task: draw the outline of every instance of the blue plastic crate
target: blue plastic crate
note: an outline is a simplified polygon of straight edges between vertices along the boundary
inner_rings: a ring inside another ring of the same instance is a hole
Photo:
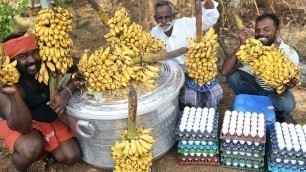
[[[244,94],[241,94],[237,95],[234,101],[233,110],[246,112],[247,111],[252,112],[261,113],[265,114],[266,126],[266,130],[269,131],[270,126],[276,122],[276,117],[274,108],[274,104],[272,100],[268,97],[266,96],[250,95]]]

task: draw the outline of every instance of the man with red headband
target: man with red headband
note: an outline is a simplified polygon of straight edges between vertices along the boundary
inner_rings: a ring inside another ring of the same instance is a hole
[[[49,89],[45,84],[39,82],[35,79],[35,75],[39,70],[41,62],[35,40],[33,35],[26,33],[17,33],[9,36],[2,41],[5,55],[17,61],[17,68],[20,73],[20,79],[18,83],[12,86],[0,85],[0,135],[4,143],[13,153],[13,164],[18,171],[25,171],[34,162],[42,158],[48,153],[58,161],[69,165],[78,161],[80,157],[80,148],[75,138],[75,134],[56,116],[64,113],[66,104],[71,92],[76,89],[71,79],[66,88],[61,91],[50,100]]]

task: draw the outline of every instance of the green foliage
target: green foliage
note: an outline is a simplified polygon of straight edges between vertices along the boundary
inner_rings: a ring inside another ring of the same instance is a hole
[[[21,14],[28,8],[29,0],[0,0],[0,40],[1,40],[7,36],[12,32],[13,28],[13,23],[12,19],[15,15],[19,15]]]

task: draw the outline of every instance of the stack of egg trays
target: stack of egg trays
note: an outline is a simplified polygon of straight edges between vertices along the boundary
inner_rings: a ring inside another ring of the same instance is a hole
[[[243,135],[239,136],[235,133],[234,135],[230,135],[229,131],[227,134],[220,133],[221,147],[221,158],[222,166],[226,167],[227,168],[233,168],[245,170],[262,171],[264,171],[265,164],[264,163],[265,152],[266,134],[261,139],[257,134],[255,137],[247,136],[247,137]],[[228,144],[233,144],[233,148],[234,147],[239,145],[250,149],[245,149],[245,154],[241,155],[238,150],[238,152],[236,156],[230,146],[226,148],[224,147]],[[252,162],[248,166],[240,162],[244,162],[246,161],[250,161]],[[258,150],[258,155],[256,158],[256,154],[254,154],[255,150]],[[239,141],[244,141],[244,144],[240,144]],[[230,150],[231,154],[229,156],[228,154]],[[247,156],[250,155],[250,152],[253,157]],[[237,141],[234,143],[232,142]],[[265,125],[264,128],[266,128]]]
[[[302,172],[306,172],[306,154],[302,152],[302,149],[298,152],[292,151],[294,150],[289,151],[285,149],[283,150],[279,150],[277,141],[275,129],[273,125],[271,125],[270,130],[270,138],[268,153],[268,167],[269,171],[283,171]]]
[[[213,125],[213,129],[211,133],[208,133],[206,129],[203,134],[199,130],[195,132],[193,129],[189,132],[185,129],[182,133],[179,129],[179,125],[180,125],[183,112],[180,115],[179,121],[175,133],[177,134],[178,146],[178,151],[181,155],[179,158],[180,164],[185,165],[192,165],[199,164],[216,166],[220,166],[219,147],[219,143],[218,139],[219,135],[218,129],[219,119],[219,114],[216,110],[215,113]]]

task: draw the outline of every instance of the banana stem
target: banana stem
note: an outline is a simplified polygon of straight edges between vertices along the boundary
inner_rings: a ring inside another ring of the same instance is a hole
[[[135,64],[138,64],[143,62],[147,63],[148,62],[156,62],[164,60],[168,60],[182,55],[188,52],[189,48],[185,47],[183,47],[176,50],[168,52],[162,52],[157,54],[147,55],[146,55],[142,57],[137,57],[132,59]]]
[[[51,76],[50,74],[49,81],[49,87],[50,95],[50,99],[56,95],[57,93],[57,89],[58,81],[57,77],[58,78],[56,74],[52,74]]]
[[[196,18],[196,34],[197,42],[201,42],[202,40],[202,5],[201,0],[195,0],[195,6],[196,14],[195,12]]]
[[[92,6],[92,8],[96,10],[99,16],[102,20],[105,25],[107,25],[107,23],[109,20],[109,18],[99,5],[95,0],[88,0],[88,1]]]
[[[128,131],[127,136],[130,137],[135,137],[137,134],[136,126],[136,122],[137,104],[137,96],[135,88],[134,89],[131,85],[128,98]]]

